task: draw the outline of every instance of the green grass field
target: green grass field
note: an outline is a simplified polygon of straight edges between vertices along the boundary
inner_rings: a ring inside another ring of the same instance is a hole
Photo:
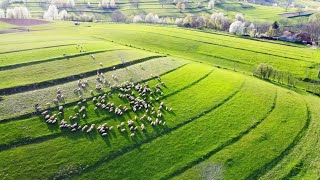
[[[316,179],[320,177],[319,151],[319,97],[305,91],[308,84],[302,80],[309,76],[313,81],[318,81],[319,50],[297,45],[246,39],[224,33],[208,32],[165,26],[119,24],[85,23],[75,26],[68,22],[58,22],[45,25],[30,27],[30,32],[0,34],[0,179],[180,179]],[[265,80],[253,76],[253,70],[261,63],[268,63],[278,70],[289,73],[296,78],[297,84],[294,88],[286,84],[286,77],[279,81],[275,79]],[[57,123],[47,123],[44,116],[35,112],[35,104],[41,106],[41,112],[49,111],[49,117],[57,118]],[[96,128],[105,123],[114,127],[103,136]],[[82,131],[83,126],[95,124],[92,132]],[[64,98],[55,103],[59,90]],[[62,120],[70,124],[67,128],[60,127]],[[149,106],[135,110],[143,101]],[[151,88],[141,92],[138,85]],[[124,110],[122,115],[117,114],[114,109]],[[79,130],[70,126],[78,122]],[[134,125],[129,125],[129,120],[133,120]],[[80,45],[86,52],[80,51]]]

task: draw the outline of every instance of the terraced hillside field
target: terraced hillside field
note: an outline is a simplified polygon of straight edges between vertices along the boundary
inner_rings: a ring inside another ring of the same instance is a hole
[[[51,24],[32,27],[28,33],[14,33],[0,35],[0,147],[0,179],[292,179],[316,179],[320,177],[319,151],[320,101],[318,97],[305,91],[303,81],[305,68],[318,64],[319,51],[296,45],[250,40],[219,33],[215,34],[170,27],[143,25],[107,24],[96,24],[73,26],[68,23],[60,23],[55,26]],[[288,71],[301,83],[294,88],[273,80],[265,81],[252,75],[252,70],[261,63],[268,63],[279,70]],[[311,68],[312,78],[317,81],[316,70]]]

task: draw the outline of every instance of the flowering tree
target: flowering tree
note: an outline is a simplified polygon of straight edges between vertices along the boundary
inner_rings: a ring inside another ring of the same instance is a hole
[[[236,14],[235,17],[236,21],[239,21],[244,22],[245,20],[244,15],[240,13]]]
[[[7,9],[6,17],[8,18],[21,19],[26,19],[31,18],[31,16],[27,8],[25,7],[15,7],[12,9]]]
[[[208,4],[208,8],[210,9],[214,9],[215,4],[215,0],[210,0]]]
[[[240,35],[244,34],[245,27],[245,23],[241,21],[236,21],[234,22],[230,25],[229,32],[232,33]]]
[[[3,9],[0,9],[0,18],[5,18],[5,13]]]
[[[48,9],[44,14],[43,18],[49,20],[55,20],[59,19],[59,15],[57,7],[54,5],[50,5]]]

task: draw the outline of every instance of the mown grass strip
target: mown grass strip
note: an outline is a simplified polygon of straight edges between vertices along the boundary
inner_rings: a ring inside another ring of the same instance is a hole
[[[223,47],[234,49],[240,50],[244,51],[249,52],[260,54],[266,55],[270,56],[283,58],[291,60],[300,61],[311,63],[315,63],[312,61],[305,60],[297,58],[296,58],[285,56],[280,55],[276,54],[266,53],[268,52],[262,52],[250,49],[243,48],[231,46],[229,45],[215,43],[206,41],[198,40],[193,39],[185,38],[179,36],[164,34],[157,32],[153,32],[153,34],[159,34],[157,35],[167,36],[180,39],[192,41],[198,42],[210,45],[218,46]],[[151,33],[148,31],[143,31],[146,32]]]
[[[100,53],[109,52],[120,50],[127,50],[125,49],[109,49],[107,50],[101,50],[88,52],[77,54],[72,55],[68,55],[60,57],[51,58],[43,60],[39,60],[28,62],[27,62],[16,64],[4,66],[0,66],[0,71],[15,69],[21,67],[29,66],[39,64],[44,63],[61,60],[66,60],[70,58],[74,58],[88,55],[92,54],[96,54]]]
[[[7,88],[0,89],[0,95],[9,95],[26,91],[35,90],[35,89],[44,88],[48,86],[52,86],[58,84],[69,82],[80,79],[87,76],[92,76],[96,74],[96,70],[91,70],[93,71],[90,71],[61,78],[55,79],[50,80],[31,84],[18,86]],[[167,57],[165,56],[150,56],[144,58],[138,59],[109,67],[99,69],[100,72],[105,72],[113,70],[113,67],[117,68],[124,68],[129,66],[132,65],[140,63],[153,59],[164,57]]]
[[[2,52],[0,52],[0,54],[5,54],[18,52],[22,52],[26,51],[35,50],[48,49],[58,47],[62,47],[75,45],[77,44],[63,44],[63,45],[47,46],[43,47],[31,48],[26,49],[14,50]]]
[[[9,122],[23,120],[29,118],[31,118],[35,116],[40,115],[36,112],[32,112],[21,115],[4,119],[0,120],[0,124],[8,123]],[[188,65],[190,63],[185,63],[178,67],[170,70],[166,72],[159,75],[161,77],[171,73],[184,67]],[[76,105],[78,101],[75,101],[67,103],[63,104],[59,104],[62,105],[66,108],[69,108]],[[97,97],[105,93],[111,92],[110,91],[108,88],[107,91],[102,92],[97,94],[94,96],[86,98],[89,102],[90,101],[95,97]],[[151,77],[146,79],[135,82],[138,83],[142,83],[153,80],[155,78]],[[59,105],[44,109],[43,110],[55,111]]]
[[[0,52],[0,54],[5,54],[18,52],[29,51],[41,49],[48,49],[58,47],[71,46],[76,45],[78,44],[62,44],[64,45],[49,46],[34,48],[22,49],[18,50],[14,50],[10,51]]]

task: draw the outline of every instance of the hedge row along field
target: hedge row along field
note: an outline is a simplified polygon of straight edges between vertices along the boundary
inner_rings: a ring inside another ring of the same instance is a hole
[[[317,81],[317,66],[320,55],[319,51],[295,45],[245,39],[227,34],[160,26],[115,24],[81,24],[80,26],[59,22],[30,28],[31,32],[0,35],[0,125],[0,178],[5,179],[182,179],[317,179],[319,175],[319,153],[316,149],[320,147],[319,98],[303,90],[307,84],[302,81],[306,76],[306,68],[313,81]],[[286,85],[286,83],[269,80],[265,81],[251,75],[260,63],[267,63],[279,71],[289,72],[301,83],[295,88]]]

